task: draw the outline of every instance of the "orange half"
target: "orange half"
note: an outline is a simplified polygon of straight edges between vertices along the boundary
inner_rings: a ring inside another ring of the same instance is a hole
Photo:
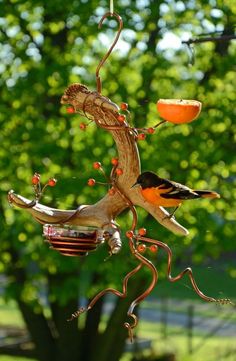
[[[174,99],[159,99],[157,103],[157,109],[159,113],[160,117],[167,121],[177,124],[186,123],[192,122],[194,120],[198,117],[201,111],[201,109],[202,103],[198,101],[194,100]]]

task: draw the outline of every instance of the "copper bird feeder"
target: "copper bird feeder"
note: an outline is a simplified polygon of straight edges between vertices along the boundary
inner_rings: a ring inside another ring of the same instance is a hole
[[[91,91],[84,85],[77,83],[71,84],[65,91],[61,99],[61,104],[70,105],[70,112],[78,113],[88,119],[89,123],[94,122],[97,126],[110,132],[114,139],[118,149],[118,158],[112,162],[113,166],[110,177],[106,176],[106,183],[110,188],[105,197],[94,205],[83,205],[74,210],[60,210],[40,205],[39,201],[47,185],[54,186],[56,181],[53,177],[42,189],[40,185],[40,175],[36,172],[33,178],[33,184],[36,196],[34,201],[30,201],[21,196],[17,195],[12,190],[8,194],[9,203],[29,211],[36,220],[43,225],[43,235],[52,248],[65,256],[85,256],[96,249],[105,241],[110,248],[109,256],[116,254],[120,251],[122,245],[120,227],[114,220],[124,209],[129,209],[132,214],[132,224],[130,229],[125,233],[128,240],[130,252],[139,264],[125,276],[122,283],[122,291],[109,287],[99,292],[90,302],[86,308],[82,307],[75,311],[68,320],[72,320],[91,309],[98,300],[106,294],[111,293],[124,299],[127,295],[129,279],[137,273],[142,267],[146,267],[152,274],[152,280],[148,287],[131,302],[127,314],[133,321],[124,323],[131,340],[133,339],[133,329],[137,326],[138,318],[134,313],[135,307],[149,295],[158,281],[158,271],[152,262],[144,256],[145,251],[156,253],[159,248],[167,252],[167,279],[172,283],[178,281],[187,275],[195,292],[206,301],[221,304],[233,304],[230,299],[217,299],[204,295],[196,284],[191,268],[186,268],[176,276],[171,276],[172,252],[168,245],[160,241],[146,237],[146,231],[143,227],[137,232],[138,217],[135,206],[140,206],[153,216],[156,220],[174,233],[187,235],[188,231],[183,227],[166,211],[161,207],[156,207],[144,201],[139,192],[132,187],[140,171],[140,162],[137,141],[145,139],[145,133],[138,133],[140,130],[148,134],[152,134],[158,126],[162,124],[165,120],[158,123],[152,128],[136,128],[129,125],[130,114],[125,103],[124,109],[120,108],[108,98],[102,95],[102,83],[99,73],[101,68],[107,60],[119,38],[123,25],[121,17],[113,11],[113,2],[111,1],[110,11],[103,16],[99,23],[99,29],[102,25],[104,20],[111,16],[116,18],[119,26],[117,34],[110,48],[98,65],[96,72],[97,91]],[[105,173],[100,163],[96,162],[95,168]],[[98,226],[94,227],[77,226],[79,223]],[[93,179],[87,184],[93,186],[97,182]],[[81,129],[85,130],[87,125],[82,123]],[[126,110],[126,115],[122,114],[122,110]]]

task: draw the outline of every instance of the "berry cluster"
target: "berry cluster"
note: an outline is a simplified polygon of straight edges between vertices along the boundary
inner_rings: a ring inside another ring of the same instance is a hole
[[[87,184],[91,187],[95,186],[95,184],[110,185],[111,185],[111,187],[108,191],[108,193],[111,197],[112,196],[116,193],[115,185],[113,183],[112,179],[108,178],[100,162],[94,162],[93,164],[93,168],[96,170],[100,170],[103,174],[106,179],[107,182],[106,183],[97,181],[93,178],[88,179]],[[118,158],[115,157],[111,159],[111,163],[113,166],[114,173],[118,176],[121,176],[123,173],[123,169],[118,167],[119,162]]]
[[[56,185],[57,181],[54,177],[50,178],[49,179],[46,184],[42,187],[41,188],[41,184],[40,180],[41,176],[40,174],[35,172],[31,180],[31,182],[33,186],[34,191],[36,200],[38,201],[42,196],[47,186],[53,187]]]
[[[154,254],[157,253],[158,249],[158,246],[154,244],[153,244],[148,247],[145,244],[141,243],[137,245],[137,248],[138,252],[142,254],[145,253],[145,252],[147,248],[151,251],[150,252]]]
[[[145,252],[147,248],[149,249],[151,253],[157,253],[158,249],[158,247],[156,244],[152,244],[148,247],[143,243],[139,243],[139,239],[141,238],[144,242],[146,240],[143,238],[146,234],[146,232],[147,232],[145,228],[140,228],[137,235],[136,236],[132,230],[127,231],[126,234],[127,238],[131,239],[135,239],[137,242],[136,250],[140,253],[142,254],[145,253]]]
[[[74,107],[72,106],[68,106],[66,110],[68,114],[72,114],[76,113],[76,111]],[[83,122],[81,122],[79,126],[80,129],[84,131],[85,131],[88,125],[89,124],[87,124]]]
[[[143,128],[129,127],[127,128],[134,131],[134,134],[139,131],[141,132],[136,135],[136,139],[141,141],[146,139],[146,134],[153,134],[155,133],[155,129],[158,125],[158,123],[155,127]],[[128,104],[123,102],[120,105],[120,109],[128,114],[129,120],[130,118],[130,114],[128,110]],[[126,120],[126,115],[119,113],[117,119],[120,123],[124,123]]]
[[[164,123],[162,122],[160,123],[159,123],[153,127],[145,128],[139,128],[133,127],[126,125],[127,130],[132,130],[136,135],[136,139],[141,141],[146,139],[146,134],[153,134],[155,133],[155,129],[159,124]],[[117,118],[116,118],[119,123],[122,124],[126,123],[127,117],[129,121],[130,119],[130,113],[128,109],[128,104],[124,102],[123,101],[120,105],[120,109],[121,111],[126,113],[127,114],[119,113],[118,112]],[[76,113],[76,111],[74,107],[70,105],[67,109],[67,113],[70,114]],[[79,126],[80,129],[84,131],[87,129],[88,124],[81,122]]]

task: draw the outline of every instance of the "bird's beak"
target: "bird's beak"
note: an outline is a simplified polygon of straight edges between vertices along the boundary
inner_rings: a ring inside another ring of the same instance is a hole
[[[140,183],[136,182],[130,187],[133,188],[139,186],[139,184]]]

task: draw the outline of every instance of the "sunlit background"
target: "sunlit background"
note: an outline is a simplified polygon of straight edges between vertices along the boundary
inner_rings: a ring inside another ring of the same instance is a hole
[[[48,189],[41,202],[51,207],[75,210],[79,204],[93,204],[106,194],[107,188],[97,185],[91,189],[87,184],[88,177],[103,181],[103,176],[93,169],[93,162],[100,161],[109,175],[111,167],[110,159],[118,154],[110,134],[92,124],[84,132],[78,126],[87,120],[76,114],[68,114],[65,107],[60,105],[60,99],[66,87],[75,81],[84,84],[92,90],[96,89],[95,69],[113,40],[117,29],[116,19],[105,20],[101,29],[96,28],[100,19],[109,8],[109,0],[70,1],[54,0],[1,0],[0,5],[0,84],[1,88],[0,125],[0,189],[1,195],[0,232],[0,360],[82,361],[143,361],[172,360],[181,361],[235,361],[235,337],[236,323],[235,308],[206,303],[198,298],[187,278],[173,285],[166,280],[166,256],[163,252],[151,258],[159,272],[159,280],[151,297],[137,309],[140,319],[136,334],[136,342],[130,346],[123,323],[127,320],[126,312],[131,302],[150,281],[148,270],[130,281],[128,299],[103,298],[88,314],[81,317],[78,322],[66,323],[68,316],[100,290],[107,287],[121,288],[122,279],[136,264],[128,249],[125,234],[133,218],[127,211],[117,219],[122,231],[123,247],[120,253],[104,262],[109,250],[104,244],[95,252],[84,258],[65,257],[50,249],[42,238],[42,226],[34,221],[29,213],[9,207],[6,194],[10,189],[30,199],[34,197],[31,182],[33,172],[40,172],[43,184],[52,176],[58,179],[56,187]],[[149,236],[167,243],[173,251],[173,276],[188,266],[192,266],[197,281],[202,291],[212,297],[236,299],[235,230],[236,167],[235,146],[235,75],[236,41],[203,42],[188,46],[181,42],[208,36],[235,35],[236,4],[232,1],[116,0],[114,4],[115,11],[123,17],[124,29],[118,44],[102,70],[103,94],[119,105],[121,101],[129,103],[132,125],[139,127],[155,125],[160,120],[156,108],[158,98],[174,98],[197,99],[203,103],[202,113],[194,123],[180,125],[166,124],[138,144],[143,170],[149,170],[194,188],[215,190],[222,195],[220,199],[185,202],[176,214],[177,220],[189,230],[189,236],[176,236],[153,220],[144,210],[138,209],[140,227],[147,228]]]

